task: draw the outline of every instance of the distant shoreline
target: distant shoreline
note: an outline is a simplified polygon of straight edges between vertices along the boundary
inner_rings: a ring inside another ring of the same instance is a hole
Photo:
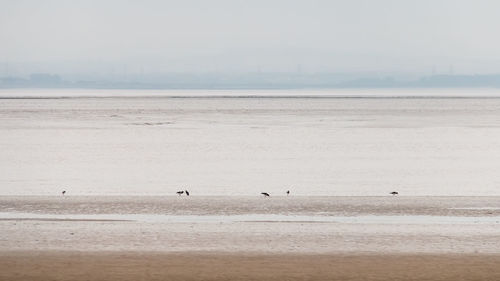
[[[445,99],[449,98],[456,99],[493,99],[500,98],[500,88],[482,87],[484,88],[350,88],[346,89],[338,88],[310,88],[288,89],[257,89],[253,88],[247,89],[164,89],[98,89],[76,88],[0,88],[0,99],[76,99],[99,98],[147,98],[196,99],[238,99],[334,99]]]
[[[4,97],[0,96],[0,100],[24,99],[31,100],[54,100],[77,99],[153,99],[500,99],[500,96],[402,96],[404,95],[396,96],[321,96],[310,95],[296,96],[279,96],[273,95],[269,96],[259,95],[246,96],[230,95],[223,95],[219,96],[215,95],[199,96],[184,96],[177,95],[173,96],[70,96],[56,96],[52,97],[32,96],[18,96],[20,97],[12,96]]]

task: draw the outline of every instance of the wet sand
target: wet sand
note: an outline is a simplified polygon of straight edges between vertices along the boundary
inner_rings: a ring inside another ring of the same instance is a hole
[[[288,197],[284,196],[271,198],[255,197],[111,197],[74,196],[61,197],[0,197],[0,226],[2,236],[0,240],[0,251],[116,251],[155,252],[168,253],[202,251],[211,252],[272,254],[500,254],[500,222],[499,197]]]
[[[151,280],[323,280],[362,280],[366,281],[377,280],[383,281],[398,280],[447,280],[451,281],[482,280],[500,280],[500,255],[293,255],[289,254],[271,255],[261,255],[214,253],[192,253],[170,254],[139,252],[108,253],[104,252],[1,252],[0,257],[0,280],[18,281],[45,280],[59,281],[68,280],[82,281],[87,280],[118,280],[122,281]]]
[[[46,214],[158,214],[181,215],[227,215],[264,214],[340,216],[352,216],[369,215],[373,216],[392,215],[469,216],[500,216],[500,196],[392,196],[388,194],[382,196],[274,196],[264,198],[258,194],[254,196],[199,196],[195,193],[189,197],[169,196],[26,196],[0,196],[0,212],[16,212]]]
[[[2,196],[0,200],[0,280],[18,281],[63,280],[301,280],[500,280],[500,222],[499,197],[287,197],[223,197],[71,196]]]

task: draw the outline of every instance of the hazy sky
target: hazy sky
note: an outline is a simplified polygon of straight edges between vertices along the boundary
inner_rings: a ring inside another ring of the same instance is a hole
[[[500,0],[371,0],[318,1],[308,0],[260,0],[150,1],[102,0],[98,1],[12,0],[0,0],[0,62],[13,71],[84,72],[141,71],[149,73],[188,71],[294,71],[299,67],[305,71],[360,71],[430,73],[433,67],[439,72],[474,73],[500,73]]]

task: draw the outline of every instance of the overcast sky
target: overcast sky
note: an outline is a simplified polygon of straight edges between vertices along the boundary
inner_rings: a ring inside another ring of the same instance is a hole
[[[500,1],[492,0],[327,0],[323,1],[303,0],[246,0],[165,1],[87,0],[78,1],[32,0],[0,0],[0,61],[12,71],[80,72],[141,71],[149,73],[195,71],[293,71],[297,69],[313,72],[321,71],[354,72],[359,71],[429,73],[435,68],[437,72],[474,73],[500,73]]]

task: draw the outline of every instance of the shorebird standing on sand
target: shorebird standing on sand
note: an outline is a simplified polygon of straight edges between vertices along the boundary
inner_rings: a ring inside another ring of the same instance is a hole
[[[186,195],[189,196],[190,195],[189,191],[185,190]]]
[[[394,195],[398,195],[399,193],[395,191],[394,191],[389,194],[392,194],[394,197]]]
[[[290,190],[287,190],[286,193],[288,197],[290,193]]]
[[[185,192],[183,191],[177,191],[176,193],[180,196]]]
[[[268,197],[271,195],[269,193],[265,192],[261,192],[262,195],[264,195],[264,197]]]
[[[63,197],[65,195],[66,191],[64,189],[62,192]]]

